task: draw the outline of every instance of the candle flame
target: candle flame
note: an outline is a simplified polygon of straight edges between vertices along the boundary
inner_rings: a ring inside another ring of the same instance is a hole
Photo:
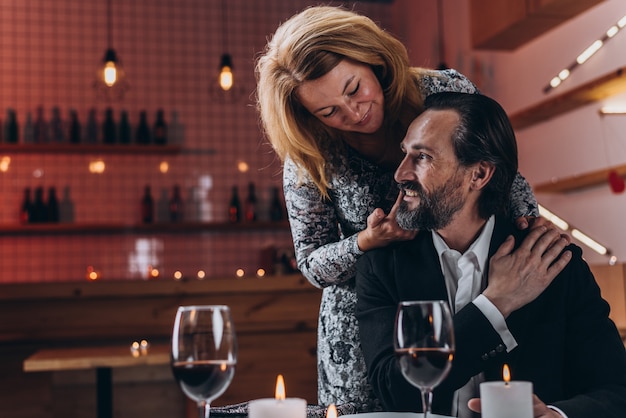
[[[504,364],[503,369],[503,381],[504,379],[505,383],[509,383],[511,379],[511,376],[509,366],[506,364]]]
[[[275,398],[278,400],[284,400],[286,397],[286,392],[285,388],[284,379],[283,377],[280,373],[277,377],[276,383]]]
[[[326,418],[337,418],[337,410],[335,404],[330,404],[327,410]]]

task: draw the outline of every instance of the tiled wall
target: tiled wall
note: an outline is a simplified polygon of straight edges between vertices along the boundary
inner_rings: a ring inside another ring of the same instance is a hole
[[[209,277],[233,276],[238,267],[250,274],[258,267],[259,250],[268,245],[291,248],[291,238],[288,230],[227,233],[206,232],[131,234],[122,233],[25,235],[5,231],[19,224],[18,213],[25,187],[56,187],[61,198],[66,189],[74,205],[74,224],[134,224],[139,222],[139,202],[146,184],[151,185],[156,202],[176,184],[181,186],[184,200],[194,200],[194,210],[187,214],[187,220],[225,221],[232,185],[237,185],[243,198],[249,182],[255,182],[261,208],[267,207],[271,187],[281,185],[280,163],[260,133],[255,109],[250,98],[254,88],[253,61],[278,23],[316,1],[296,0],[111,0],[111,32],[107,30],[107,0],[0,0],[0,122],[9,107],[17,111],[21,139],[28,112],[35,119],[37,107],[43,107],[47,121],[57,106],[65,122],[70,109],[76,109],[84,129],[89,109],[95,108],[101,124],[106,107],[112,107],[117,121],[122,110],[126,110],[135,125],[140,111],[145,110],[152,126],[157,109],[163,108],[168,123],[175,112],[184,127],[182,151],[170,154],[122,153],[68,153],[64,152],[20,153],[3,148],[0,152],[0,282],[22,282],[84,280],[87,266],[92,265],[102,274],[102,280],[147,278],[147,263],[160,267],[162,277],[170,277],[176,269],[191,277],[203,269]],[[96,70],[108,45],[113,47],[122,61],[130,87],[121,101],[107,102],[92,89]],[[214,91],[219,60],[225,48],[233,56],[237,96],[226,99]],[[388,24],[389,6],[387,2],[348,2],[383,25]],[[89,171],[89,163],[99,160],[105,162],[106,170],[98,174]],[[247,172],[239,169],[242,162],[247,164]],[[168,162],[168,170],[162,170],[162,162]]]

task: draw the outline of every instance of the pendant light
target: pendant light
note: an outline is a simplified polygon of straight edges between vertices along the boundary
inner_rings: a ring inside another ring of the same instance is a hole
[[[222,11],[223,33],[222,39],[223,43],[223,52],[220,63],[220,71],[218,79],[218,83],[221,89],[228,92],[233,86],[234,82],[233,71],[232,58],[230,54],[226,52],[228,45],[228,28],[227,30],[228,17],[226,12],[227,0],[222,0]]]
[[[121,100],[128,87],[120,60],[116,52],[112,46],[112,0],[107,0],[107,48],[102,62],[97,71],[94,86],[98,95],[107,100]]]

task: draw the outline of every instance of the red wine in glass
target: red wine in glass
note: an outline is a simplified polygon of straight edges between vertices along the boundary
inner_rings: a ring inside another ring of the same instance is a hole
[[[207,399],[216,399],[226,390],[234,375],[235,369],[235,363],[231,362],[208,360],[200,361],[179,361],[172,364],[173,375],[183,391],[189,398],[197,402]]]
[[[200,418],[209,418],[210,410],[210,403],[225,391],[233,378],[237,359],[237,341],[234,327],[229,307],[224,305],[200,305],[196,306],[182,306],[178,308],[172,333],[171,360],[172,372],[180,387],[186,396],[197,403]]]
[[[405,301],[398,304],[394,329],[394,348],[400,370],[406,380],[414,386],[420,389],[422,396],[422,407],[424,418],[427,418],[431,411],[432,395],[432,390],[443,381],[450,371],[454,354],[455,347],[452,316],[446,301]]]
[[[447,348],[408,348],[396,350],[396,355],[403,375],[416,386],[421,387],[434,387],[438,386],[448,373],[451,366],[451,362],[454,355],[454,350]]]

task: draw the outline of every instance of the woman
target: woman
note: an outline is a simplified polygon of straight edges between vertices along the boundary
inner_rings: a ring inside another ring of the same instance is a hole
[[[397,241],[414,238],[414,233],[400,229],[394,217],[398,192],[392,176],[402,158],[399,145],[410,122],[421,113],[424,96],[446,90],[477,93],[476,86],[455,70],[437,71],[410,67],[406,47],[368,18],[341,8],[324,6],[309,8],[291,18],[280,26],[257,61],[257,103],[264,129],[273,147],[283,162],[283,185],[298,266],[312,284],[323,289],[318,328],[318,401],[321,405],[353,403],[363,412],[380,409],[370,390],[360,346],[358,328],[354,314],[356,299],[354,287],[355,262],[363,252]],[[528,184],[518,173],[511,199],[511,215],[522,229],[528,226],[524,216],[537,216],[537,204]]]

